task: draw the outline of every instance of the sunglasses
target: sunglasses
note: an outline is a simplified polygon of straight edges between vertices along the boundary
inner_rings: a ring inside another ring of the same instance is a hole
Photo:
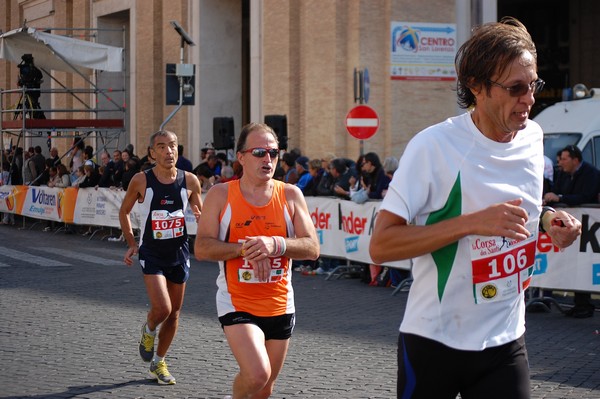
[[[248,149],[239,152],[244,153],[251,153],[254,157],[261,158],[265,157],[267,153],[268,153],[271,158],[275,158],[278,157],[279,153],[279,149],[274,148],[268,149],[270,148],[265,148],[258,147],[254,148]]]
[[[503,89],[508,91],[511,97],[519,97],[529,93],[530,89],[535,94],[539,93],[543,88],[545,83],[542,79],[538,79],[528,84],[524,83],[520,83],[509,87],[503,85],[497,82],[492,80],[487,81]]]

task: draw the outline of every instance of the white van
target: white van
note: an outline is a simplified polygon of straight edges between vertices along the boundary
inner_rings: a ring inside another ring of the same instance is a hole
[[[581,84],[574,86],[574,97],[583,97],[573,100],[559,102],[545,109],[533,118],[542,127],[544,134],[544,153],[556,164],[557,152],[569,145],[576,145],[582,152],[583,160],[600,169],[600,88],[588,90]]]

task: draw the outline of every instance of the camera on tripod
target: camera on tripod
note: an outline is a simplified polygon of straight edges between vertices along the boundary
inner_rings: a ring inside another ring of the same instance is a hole
[[[41,84],[43,80],[43,76],[40,70],[36,67],[35,67],[32,54],[23,54],[21,58],[23,60],[18,65],[19,71],[18,86],[22,87],[31,88],[40,88]]]
[[[23,54],[21,58],[23,60],[18,64],[19,72],[19,76],[17,81],[17,85],[24,88],[24,91],[16,107],[17,110],[14,117],[16,119],[19,117],[25,118],[26,114],[35,119],[46,119],[43,111],[40,111],[41,107],[39,101],[41,94],[41,84],[43,80],[42,72],[34,65],[34,60],[32,54]]]

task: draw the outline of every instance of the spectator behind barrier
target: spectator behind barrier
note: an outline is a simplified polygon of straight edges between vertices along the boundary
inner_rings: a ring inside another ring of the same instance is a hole
[[[115,186],[115,182],[114,177],[116,169],[115,166],[115,162],[111,158],[107,151],[102,151],[100,155],[101,167],[99,168],[100,178],[98,184],[99,187],[103,187],[105,188]]]
[[[34,151],[32,158],[31,158],[35,166],[36,174],[36,178],[43,173],[46,167],[46,160],[42,153],[41,146],[35,146]],[[38,179],[32,184],[38,186],[46,183]]]
[[[308,158],[304,156],[301,156],[296,159],[295,164],[295,168],[299,178],[297,182],[296,181],[296,186],[302,191],[304,195],[307,195],[307,189],[310,189],[312,182],[312,176],[309,172]]]
[[[308,163],[308,170],[312,178],[312,179],[308,186],[303,191],[304,195],[313,196],[319,195],[317,193],[317,189],[324,172],[323,168],[321,166],[321,159],[311,159]]]
[[[176,168],[189,172],[193,172],[193,166],[191,162],[191,161],[184,157],[183,152],[184,154],[184,146],[180,144],[178,144],[178,156],[176,164]]]
[[[387,157],[384,161],[382,166],[384,170],[384,171],[390,180],[390,182],[392,178],[394,173],[398,167],[399,165],[399,160],[394,157]],[[382,191],[382,197],[386,197],[385,196],[387,192],[387,189],[386,189]]]
[[[122,177],[125,167],[124,163],[122,159],[122,152],[117,149],[113,151],[113,161],[115,165],[115,168],[113,176],[113,181],[115,186],[117,187],[121,187],[121,183]]]
[[[121,187],[126,191],[133,176],[140,171],[140,166],[137,158],[129,158],[125,164],[125,169],[122,176]],[[122,154],[128,154],[128,151],[123,151]]]
[[[363,176],[362,186],[370,199],[383,199],[383,191],[388,189],[390,179],[386,174],[382,166],[378,155],[374,152],[370,152],[365,154],[361,169]]]
[[[100,176],[96,168],[96,166],[91,160],[87,160],[83,166],[84,172],[84,179],[79,183],[78,187],[81,188],[96,187],[100,179]]]
[[[356,178],[356,173],[351,170],[351,167],[348,167],[349,164],[347,159],[341,158],[337,158],[332,161],[330,171],[334,179],[333,190],[333,194],[338,197],[346,200],[350,199],[350,178],[355,175]],[[352,162],[352,164],[356,164]]]
[[[55,183],[55,187],[61,188],[65,188],[70,186],[71,185],[70,174],[65,165],[61,163],[57,165],[57,171],[58,177],[57,181]]]
[[[544,194],[543,199],[545,204],[560,203],[564,203],[570,206],[574,206],[581,205],[585,203],[598,203],[598,192],[600,188],[600,171],[590,164],[582,160],[582,154],[578,147],[573,145],[569,145],[564,148],[557,154],[560,170],[554,178],[553,190]],[[591,301],[591,293],[577,292],[574,295],[574,307],[568,310],[565,314],[572,317],[579,318],[593,317],[595,308]]]
[[[558,203],[564,203],[570,206],[575,206],[587,203],[597,203],[600,186],[600,171],[590,164],[582,160],[582,154],[579,148],[573,145],[569,145],[561,150],[559,161],[560,171],[555,178],[552,191],[545,194],[543,199],[545,204]]]
[[[295,162],[297,157],[294,153],[290,152],[285,152],[281,157],[280,165],[283,170],[284,174],[283,181],[290,184],[296,184],[299,178],[297,170],[295,168]]]

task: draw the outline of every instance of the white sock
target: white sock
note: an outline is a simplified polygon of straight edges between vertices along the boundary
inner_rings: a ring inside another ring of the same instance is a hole
[[[152,361],[155,365],[156,364],[159,362],[164,360],[164,357],[159,357],[159,356],[155,354]]]
[[[148,323],[147,325],[146,323],[145,328],[146,333],[147,333],[154,336],[155,334],[156,336],[156,330],[152,331],[149,328]]]

